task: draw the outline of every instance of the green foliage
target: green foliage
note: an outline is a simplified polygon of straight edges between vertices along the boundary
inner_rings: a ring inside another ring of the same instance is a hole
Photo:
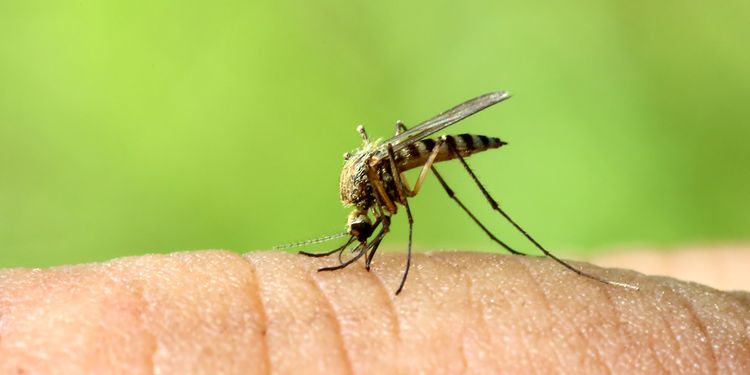
[[[343,230],[347,212],[338,201],[338,177],[342,153],[360,145],[354,126],[363,122],[373,138],[390,136],[397,118],[412,125],[473,96],[499,89],[509,90],[515,97],[448,130],[452,133],[469,132],[501,137],[509,146],[468,159],[505,209],[549,248],[589,250],[636,243],[672,245],[700,241],[742,240],[750,237],[750,146],[750,48],[750,2],[644,1],[491,2],[237,1],[216,2],[120,1],[49,2],[32,0],[0,2],[0,266],[38,266],[107,259],[115,256],[219,247],[244,252]],[[417,248],[495,249],[491,242],[462,214],[431,177],[413,204]],[[532,248],[487,208],[481,196],[457,165],[444,165],[445,176],[459,194],[501,236],[524,250]],[[398,215],[387,246],[394,248],[406,241],[406,218]]]

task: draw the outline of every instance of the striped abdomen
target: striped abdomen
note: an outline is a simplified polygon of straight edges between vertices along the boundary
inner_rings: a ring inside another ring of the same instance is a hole
[[[497,138],[480,135],[461,134],[456,136],[447,135],[442,137],[446,140],[440,146],[435,162],[450,160],[456,158],[455,154],[451,151],[451,147],[460,153],[463,158],[479,152],[494,148],[497,148],[507,143]],[[402,172],[413,168],[424,166],[438,141],[433,139],[423,139],[413,143],[396,152],[396,164]]]

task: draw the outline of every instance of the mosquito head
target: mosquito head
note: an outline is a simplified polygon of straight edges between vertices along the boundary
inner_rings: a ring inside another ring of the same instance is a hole
[[[367,211],[359,208],[355,208],[348,217],[348,225],[347,223],[348,232],[351,236],[355,237],[361,242],[366,241],[371,235],[374,229],[372,223],[367,214]]]

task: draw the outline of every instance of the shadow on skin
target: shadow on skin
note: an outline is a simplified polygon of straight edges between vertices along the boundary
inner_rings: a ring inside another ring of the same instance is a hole
[[[0,270],[0,373],[109,373],[113,372],[216,373],[374,373],[557,373],[663,373],[748,373],[750,369],[750,295],[745,292],[724,292],[698,284],[572,262],[595,275],[640,286],[639,291],[609,286],[578,276],[548,259],[478,253],[448,252],[416,254],[405,290],[396,298],[393,293],[401,277],[404,254],[381,253],[368,273],[360,263],[336,272],[318,273],[317,268],[335,263],[334,259],[312,259],[292,253],[256,252],[242,256],[226,251],[202,251],[124,258],[102,263],[39,269]]]

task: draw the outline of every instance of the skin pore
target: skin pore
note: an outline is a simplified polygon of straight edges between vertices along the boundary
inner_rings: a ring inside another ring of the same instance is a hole
[[[409,280],[400,296],[393,295],[402,274],[404,254],[383,252],[368,273],[360,263],[336,272],[317,273],[315,269],[331,264],[332,259],[313,259],[283,252],[253,252],[243,256],[226,251],[203,251],[122,258],[103,263],[37,269],[0,269],[0,374],[64,373],[307,373],[345,374],[438,373],[750,373],[750,293],[728,292],[666,277],[646,276],[630,270],[606,269],[575,261],[571,263],[595,275],[640,286],[639,291],[609,286],[575,275],[549,259],[480,253],[444,252],[415,254]]]

